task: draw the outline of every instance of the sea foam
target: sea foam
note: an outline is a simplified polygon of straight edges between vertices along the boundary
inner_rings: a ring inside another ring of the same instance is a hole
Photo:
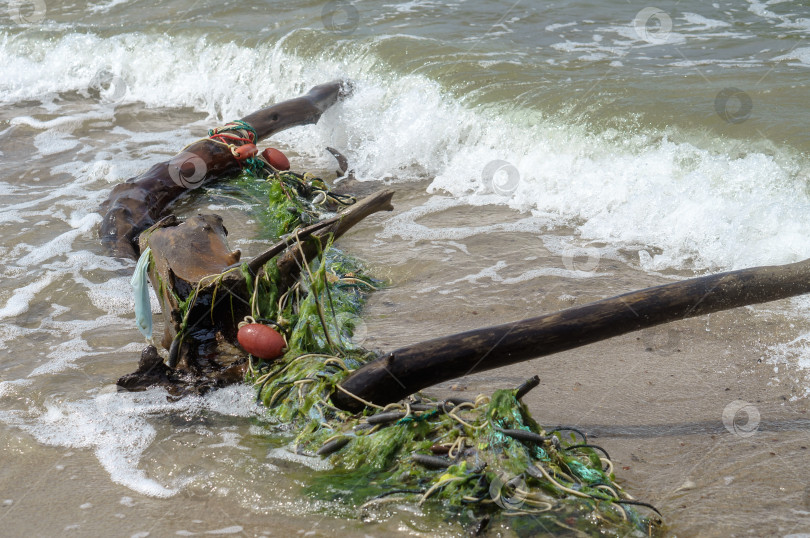
[[[805,217],[810,201],[803,187],[810,166],[804,157],[779,158],[754,151],[732,156],[724,153],[721,145],[701,147],[658,132],[595,132],[531,110],[516,110],[507,103],[472,110],[425,76],[392,74],[368,54],[375,44],[363,43],[339,58],[327,53],[304,59],[285,49],[283,40],[251,48],[179,36],[174,38],[133,33],[104,38],[90,34],[69,34],[40,45],[43,49],[37,61],[23,52],[32,44],[23,35],[3,40],[0,66],[13,75],[0,82],[1,100],[32,98],[50,92],[84,91],[99,70],[109,69],[127,85],[120,102],[140,102],[152,107],[193,107],[208,114],[214,123],[238,117],[273,101],[294,96],[311,84],[337,78],[354,79],[355,94],[326,113],[319,124],[279,134],[275,140],[320,166],[334,166],[323,148],[329,144],[344,150],[360,180],[412,181],[433,178],[429,191],[447,194],[466,204],[497,203],[562,224],[574,224],[583,241],[633,248],[643,245],[657,251],[644,261],[648,269],[731,269],[752,265],[794,261],[810,253],[810,224]],[[520,181],[504,195],[493,196],[491,180],[483,176],[488,163],[500,159],[514,166]],[[45,131],[64,130],[66,124],[23,116],[14,121]],[[687,21],[705,27],[717,24],[688,14]],[[55,137],[49,151],[56,151],[72,139]],[[230,67],[236,63],[254,76],[246,80]],[[179,145],[195,139],[195,131],[179,135]],[[151,49],[160,57],[147,60],[138,50]],[[130,136],[150,136],[115,127],[113,131]],[[276,77],[281,66],[296,77]],[[38,262],[45,254],[31,253],[26,261]],[[142,169],[154,160],[135,160]],[[802,58],[799,50],[790,58]],[[174,148],[164,147],[167,156]]]

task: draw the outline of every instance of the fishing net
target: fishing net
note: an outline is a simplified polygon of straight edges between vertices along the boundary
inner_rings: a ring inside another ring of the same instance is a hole
[[[451,398],[441,400],[416,394],[403,401],[381,406],[366,401],[366,410],[356,415],[332,406],[330,397],[351,372],[378,356],[365,348],[357,334],[364,326],[359,316],[367,295],[384,284],[368,275],[361,263],[329,243],[303,269],[294,286],[280,290],[275,259],[268,262],[256,277],[243,267],[250,297],[251,320],[273,325],[286,338],[287,346],[284,356],[269,363],[250,356],[246,382],[253,384],[270,420],[268,435],[295,436],[288,448],[293,453],[326,459],[331,467],[310,477],[305,489],[312,497],[358,508],[363,516],[406,502],[427,511],[440,510],[459,521],[477,522],[508,518],[510,527],[520,534],[552,533],[561,534],[654,535],[662,525],[653,506],[632,499],[615,481],[612,464],[606,450],[589,443],[585,434],[572,427],[543,428],[533,419],[521,398],[539,382],[536,377],[517,387],[470,400]],[[354,199],[333,193],[324,181],[314,176],[277,171],[260,180],[246,172],[227,185],[230,193],[247,201],[258,201],[255,217],[266,239],[276,239],[326,216],[339,206],[351,204]]]

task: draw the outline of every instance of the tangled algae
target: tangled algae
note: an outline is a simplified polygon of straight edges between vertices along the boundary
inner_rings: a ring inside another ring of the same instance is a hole
[[[440,512],[464,523],[505,518],[518,534],[548,534],[646,536],[660,533],[660,515],[651,505],[632,499],[615,481],[613,466],[605,450],[589,443],[585,434],[573,428],[543,428],[531,416],[521,398],[540,381],[535,377],[519,387],[468,400],[453,398],[439,400],[415,394],[405,400],[382,407],[368,402],[365,411],[355,415],[331,405],[330,398],[348,374],[378,356],[363,347],[355,336],[362,323],[359,317],[366,296],[382,284],[364,273],[361,263],[329,244],[304,267],[296,284],[281,293],[274,259],[255,277],[243,266],[251,299],[251,313],[254,320],[276,326],[288,343],[283,357],[269,363],[250,357],[246,382],[253,384],[271,422],[267,435],[295,435],[290,451],[329,460],[330,468],[310,476],[305,491],[315,498],[342,503],[368,515],[392,503],[412,503],[427,512]],[[229,185],[238,195],[261,201],[256,218],[269,240],[319,219],[352,199],[332,193],[322,179],[285,172],[260,180],[245,173]]]

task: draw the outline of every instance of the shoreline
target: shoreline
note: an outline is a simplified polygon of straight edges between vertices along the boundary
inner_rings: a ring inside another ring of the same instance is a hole
[[[637,499],[654,504],[663,514],[671,534],[710,536],[791,534],[810,527],[810,482],[800,478],[810,471],[810,462],[804,463],[810,447],[810,405],[794,379],[794,366],[770,364],[766,357],[767,346],[791,340],[802,333],[783,312],[790,312],[790,299],[746,307],[666,324],[531,361],[457,379],[426,389],[427,394],[471,397],[500,388],[512,388],[538,373],[542,384],[524,398],[537,421],[545,427],[568,425],[580,428],[614,457],[616,479]],[[485,278],[470,283],[467,298],[447,298],[436,293],[417,293],[427,280],[441,291],[442,281],[458,280],[454,272],[476,274],[479,267],[504,258],[517,272],[531,270],[529,264],[565,268],[559,257],[542,251],[530,237],[497,237],[478,245],[472,236],[464,249],[445,249],[437,255],[430,241],[407,245],[410,259],[426,255],[419,265],[401,262],[390,271],[397,276],[396,285],[373,294],[365,313],[372,346],[388,350],[429,338],[530,317],[673,280],[645,274],[615,260],[601,260],[594,271],[613,274],[584,279],[537,278],[515,286]],[[363,246],[363,236],[373,232],[366,227],[344,240],[344,246],[363,260],[375,257],[373,248]],[[475,208],[497,213],[499,222],[515,218],[516,212],[500,207]],[[753,405],[758,418],[732,407],[735,401]],[[419,198],[394,197],[397,213]],[[531,244],[533,255],[528,257],[520,241]],[[443,221],[442,215],[432,215],[421,222]],[[395,319],[409,319],[403,328]],[[741,510],[740,499],[751,499]],[[536,255],[538,260],[519,260]]]
[[[562,353],[440,384],[424,392],[435,395],[473,396],[515,386],[537,373],[542,383],[524,400],[542,426],[570,425],[581,429],[612,455],[617,479],[632,496],[656,506],[663,513],[670,534],[712,536],[772,534],[779,527],[785,534],[810,526],[810,489],[802,479],[810,465],[802,462],[810,443],[803,430],[809,405],[805,398],[789,401],[796,393],[789,376],[780,374],[781,383],[774,383],[773,365],[761,360],[766,346],[791,339],[801,332],[782,315],[788,300],[755,308],[747,307],[663,325],[649,332],[633,333]],[[212,530],[242,527],[242,532],[259,536],[266,529],[319,534],[417,533],[410,525],[426,520],[394,506],[389,518],[367,522],[324,514],[297,490],[308,470],[300,465],[267,461],[281,471],[249,470],[267,457],[267,440],[249,429],[250,419],[203,421],[207,437],[231,430],[240,438],[226,455],[229,460],[246,448],[255,460],[245,472],[273,478],[269,484],[247,477],[214,476],[226,462],[211,447],[178,462],[165,455],[186,444],[187,427],[175,431],[175,420],[168,414],[158,421],[158,433],[137,467],[160,481],[187,473],[210,472],[212,479],[196,480],[169,499],[149,497],[112,482],[91,449],[45,446],[11,425],[2,425],[0,439],[13,460],[0,481],[11,504],[3,507],[0,518],[20,522],[20,532],[51,534],[75,524],[75,534],[110,532],[132,515],[152,521],[156,533],[190,531],[196,525]],[[615,259],[600,259],[595,266],[583,256],[568,262],[547,250],[533,232],[484,232],[454,239],[381,238],[387,220],[427,201],[424,185],[396,185],[395,214],[374,215],[340,241],[339,247],[366,263],[372,274],[391,284],[371,296],[364,313],[369,348],[386,350],[434,337],[549,312],[671,280],[639,271]],[[33,396],[37,407],[72,396],[70,378],[105,384],[136,363],[132,356],[105,354],[89,364],[48,381],[55,385]],[[231,223],[232,247],[261,249],[241,208],[221,209],[214,195],[211,201],[192,200],[178,207],[183,211],[207,211],[212,204]],[[760,414],[759,426],[750,438],[733,434],[723,424],[723,410],[736,399],[752,403]],[[511,222],[524,216],[501,205],[462,209],[475,212],[478,223]],[[458,208],[416,220],[434,230],[459,222]],[[219,519],[215,508],[236,514],[234,525],[213,525]],[[227,492],[248,483],[265,493],[245,491],[232,501]],[[120,334],[99,335],[96,344],[123,342]],[[258,494],[264,507],[246,506],[245,499]],[[52,515],[44,521],[34,516],[47,505]],[[275,486],[285,490],[276,500],[267,497]],[[306,506],[304,516],[293,517],[295,504]],[[75,479],[88,486],[77,495]],[[559,270],[544,274],[530,273],[539,268]],[[741,509],[740,499],[757,499]],[[449,536],[459,529],[449,526],[443,530]],[[590,269],[592,276],[580,275],[582,267]],[[375,183],[360,185],[373,191]]]

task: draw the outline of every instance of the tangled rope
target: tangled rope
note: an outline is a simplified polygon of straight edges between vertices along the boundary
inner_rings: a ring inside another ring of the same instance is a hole
[[[257,133],[251,125],[242,120],[235,120],[223,126],[208,130],[208,140],[221,144],[228,147],[243,169],[256,176],[261,175],[261,172],[269,166],[265,161],[258,157],[250,157],[243,159],[238,155],[237,148],[245,144],[255,144],[258,138]]]
[[[359,507],[361,515],[389,503],[411,503],[425,511],[440,505],[464,522],[468,515],[519,518],[521,527],[542,531],[651,535],[661,529],[659,517],[636,511],[639,507],[658,513],[653,506],[633,499],[614,481],[613,466],[605,449],[589,443],[584,433],[564,425],[544,430],[532,417],[521,399],[540,382],[536,377],[513,389],[505,389],[470,400],[454,398],[440,400],[416,394],[401,402],[380,406],[352,394],[339,384],[352,372],[377,357],[354,339],[366,294],[382,285],[364,274],[361,264],[328,244],[313,261],[303,262],[300,280],[283,292],[279,290],[274,258],[255,276],[243,270],[251,298],[249,322],[270,322],[283,334],[288,349],[280,359],[269,363],[250,357],[247,381],[253,385],[273,424],[269,434],[289,439],[288,450],[300,455],[328,459],[332,469],[308,475],[306,491],[315,498]],[[295,239],[294,248],[303,249],[294,231],[318,216],[319,205],[313,202],[320,194],[331,193],[325,183],[312,175],[274,172],[265,183],[246,178],[248,189],[264,188],[269,202],[263,218],[276,237],[286,233]],[[334,407],[329,397],[339,390],[365,404],[366,410],[356,415]]]

